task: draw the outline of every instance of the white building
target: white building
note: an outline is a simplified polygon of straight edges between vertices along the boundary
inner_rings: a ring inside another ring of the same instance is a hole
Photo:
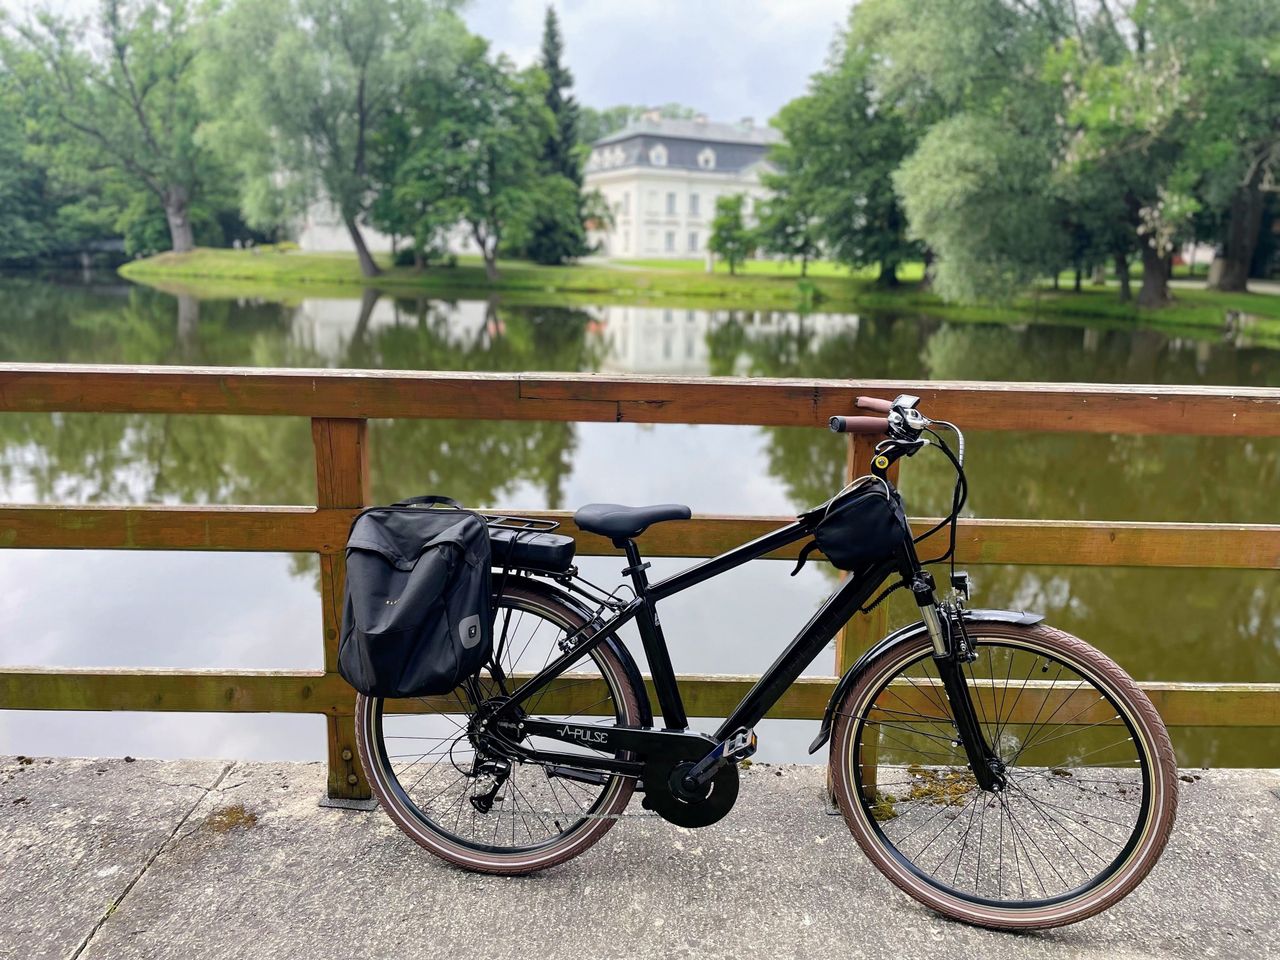
[[[747,194],[746,212],[751,215],[757,202],[768,194],[760,182],[760,173],[770,169],[766,157],[770,145],[780,138],[775,130],[757,126],[748,118],[737,124],[710,122],[703,115],[693,120],[669,120],[652,111],[640,121],[594,143],[585,170],[585,188],[600,190],[614,215],[613,229],[592,231],[591,240],[600,243],[600,254],[609,257],[684,258],[704,256],[719,195]]]

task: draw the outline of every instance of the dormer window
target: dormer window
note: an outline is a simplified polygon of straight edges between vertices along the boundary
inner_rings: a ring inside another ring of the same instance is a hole
[[[652,166],[662,167],[667,165],[668,155],[666,148],[661,143],[651,148],[649,152],[649,161]]]
[[[623,164],[625,159],[625,154],[623,148],[619,145],[615,145],[612,149],[609,162],[611,166],[619,166]]]
[[[715,151],[712,148],[708,147],[700,151],[697,157],[697,164],[700,169],[709,170],[715,169],[716,161]]]

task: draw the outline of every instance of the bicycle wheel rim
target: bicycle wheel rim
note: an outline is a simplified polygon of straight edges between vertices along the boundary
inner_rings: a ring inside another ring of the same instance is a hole
[[[1077,676],[1085,678],[1119,720],[1127,742],[1134,745],[1136,776],[1134,780],[1142,789],[1130,829],[1107,864],[1079,883],[1068,885],[1054,894],[1037,897],[992,897],[945,882],[918,862],[924,851],[909,856],[900,848],[903,838],[892,837],[875,814],[875,803],[868,801],[869,784],[864,781],[864,740],[874,722],[867,719],[868,711],[894,680],[915,665],[929,662],[931,654],[927,644],[912,646],[880,668],[855,707],[856,726],[848,738],[845,760],[853,774],[853,802],[881,850],[906,872],[942,896],[1016,916],[1021,913],[1065,910],[1086,900],[1128,868],[1153,829],[1152,800],[1156,787],[1152,759],[1152,745],[1139,733],[1141,725],[1128,707],[1125,696],[1097,671],[1053,645],[1037,643],[1030,639],[977,632],[973,638],[980,652],[995,646],[1016,650],[1069,666]],[[1037,849],[1034,854],[1022,853],[1024,863],[1052,864],[1050,858]],[[984,792],[974,789],[974,811],[983,803]],[[957,874],[964,855],[963,846],[955,864]],[[1003,834],[998,844],[1004,848]],[[970,826],[976,814],[970,813]],[[981,820],[986,824],[985,808]]]
[[[416,738],[385,732],[388,716],[382,699],[366,698],[364,722],[370,734],[365,741],[375,769],[369,772],[371,780],[394,806],[393,819],[407,818],[413,826],[428,833],[442,846],[462,854],[526,862],[555,856],[576,836],[601,823],[597,815],[616,806],[624,786],[630,785],[623,776],[611,776],[590,802],[571,812],[562,808],[551,814],[556,830],[545,830],[541,838],[536,836],[541,811],[525,810],[508,815],[488,811],[495,828],[489,843],[482,840],[478,828],[469,834],[457,832],[463,815],[472,821],[468,785],[462,781],[448,812],[455,815],[452,830],[422,807],[422,797],[414,798],[415,784],[406,785],[395,768],[388,741]],[[625,684],[611,658],[598,649],[581,662],[598,671],[594,676],[604,682],[612,714],[617,722],[627,722]],[[499,627],[508,605],[514,612],[529,613],[555,626],[562,634],[579,626],[562,613],[532,598],[514,594],[503,597],[498,610]],[[513,763],[507,790],[512,797],[519,794],[514,786],[523,770],[544,774],[552,795],[561,790],[561,802],[567,802],[569,786],[557,778],[553,781],[538,764]],[[465,764],[475,756],[474,748],[469,744],[448,759]],[[520,652],[504,657],[504,666],[516,667],[529,646],[513,645]],[[571,746],[560,750],[587,754],[600,752]],[[544,637],[547,647],[554,649],[559,635]],[[442,749],[433,761],[433,768],[447,759]],[[431,737],[432,741],[461,740],[462,736]],[[581,673],[569,672],[570,683],[583,681]],[[509,842],[496,842],[500,833]],[[500,827],[504,817],[510,827]],[[545,665],[545,658],[531,667]],[[407,715],[391,714],[399,719]]]

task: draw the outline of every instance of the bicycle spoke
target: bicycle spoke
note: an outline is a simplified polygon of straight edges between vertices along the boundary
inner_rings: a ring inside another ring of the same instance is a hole
[[[1112,869],[1144,817],[1141,759],[1133,735],[1119,711],[1098,715],[1108,702],[1108,694],[1062,656],[976,638],[976,656],[964,665],[964,680],[971,688],[981,730],[1004,761],[1005,788],[1001,794],[980,789],[953,729],[941,735],[939,695],[943,687],[928,649],[879,681],[880,686],[860,700],[858,763],[860,789],[854,795],[878,834],[931,883],[969,897],[1021,903],[1065,897],[1101,873]],[[1037,671],[1047,676],[1033,682]]]
[[[412,817],[457,844],[489,854],[519,852],[558,843],[591,823],[590,819],[604,804],[613,803],[625,783],[629,795],[631,779],[609,775],[600,782],[583,782],[552,775],[543,763],[523,762],[508,755],[487,754],[472,721],[484,697],[501,694],[499,689],[468,680],[446,697],[425,699],[423,713],[379,715],[382,770],[398,786],[400,801]],[[500,603],[496,617],[499,646],[494,651],[508,677],[548,663],[560,654],[559,643],[573,624],[553,620],[536,607]],[[587,653],[580,662],[533,698],[533,705],[524,707],[528,717],[548,694],[581,699],[576,690],[591,690],[592,702],[572,706],[563,719],[597,723],[634,722],[619,703],[618,668],[602,669],[609,650],[603,648]],[[589,757],[611,755],[611,751],[570,744],[583,755],[584,767]],[[525,746],[537,750],[541,738],[525,737]],[[558,752],[565,746],[552,738]]]

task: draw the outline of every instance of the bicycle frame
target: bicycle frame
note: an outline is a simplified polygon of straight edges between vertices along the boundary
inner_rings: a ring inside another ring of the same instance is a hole
[[[841,627],[868,602],[882,583],[896,570],[913,588],[917,602],[937,619],[932,579],[923,571],[910,536],[904,537],[895,557],[850,574],[827,599],[710,737],[688,733],[688,720],[656,606],[658,602],[811,535],[803,524],[794,522],[761,537],[650,584],[638,545],[631,539],[615,541],[629,562],[623,573],[631,577],[636,596],[589,637],[568,650],[512,692],[498,715],[498,727],[517,723],[522,736],[541,736],[604,750],[633,751],[642,757],[690,751],[692,740],[709,757],[739,731],[750,731],[813,661]],[[621,727],[612,725],[557,722],[524,715],[515,720],[509,711],[535,696],[633,619],[640,634],[663,721],[663,729]],[[524,759],[612,773],[638,774],[640,762],[577,754],[550,753],[508,741],[507,748]],[[958,690],[967,702],[967,689],[960,678]]]

